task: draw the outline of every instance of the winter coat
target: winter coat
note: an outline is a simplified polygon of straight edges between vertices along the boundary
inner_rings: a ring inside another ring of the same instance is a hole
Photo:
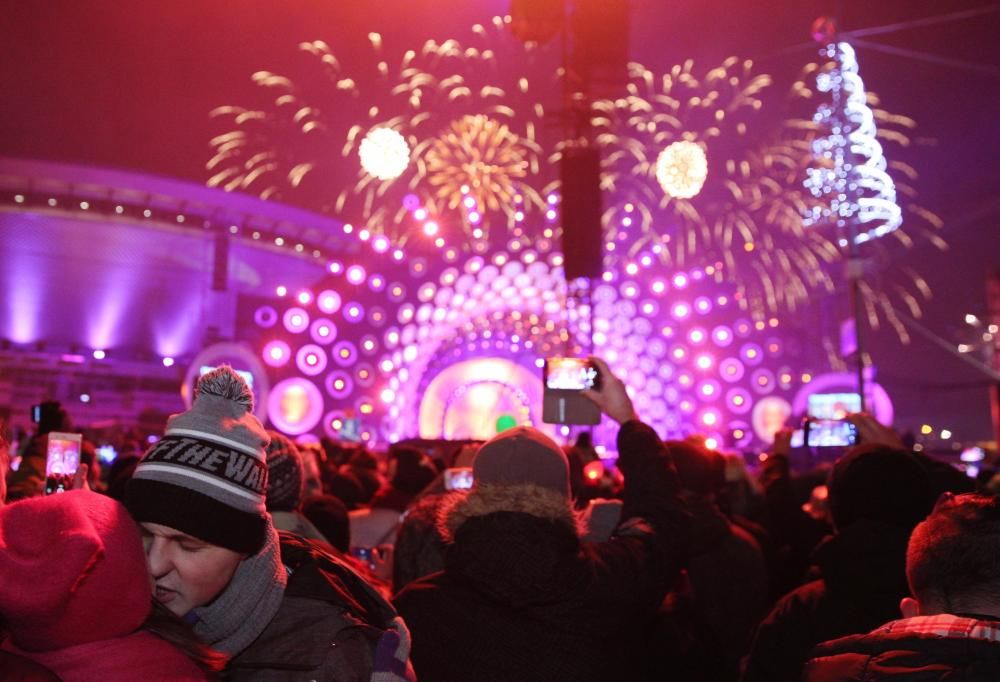
[[[456,520],[461,504],[442,512],[449,526],[455,528],[452,544],[446,549],[445,570],[411,583],[393,600],[414,634],[413,664],[420,678],[440,682],[455,680],[573,681],[634,679],[644,652],[643,634],[669,586],[678,575],[687,534],[686,518],[680,511],[675,470],[663,444],[650,427],[634,421],[623,425],[618,437],[619,465],[626,478],[622,523],[609,541],[597,544],[581,542],[567,498],[563,509],[544,508],[540,499],[481,499],[477,504],[494,504],[496,511],[485,509]]]
[[[772,682],[797,681],[812,648],[821,642],[849,635],[865,633],[899,616],[899,601],[909,594],[905,573],[905,558],[909,530],[878,522],[858,521],[825,541],[814,553],[823,578],[799,587],[781,599],[760,625],[751,648],[743,678],[744,682]]]
[[[288,580],[281,606],[262,634],[246,649],[230,661],[227,671],[229,679],[262,681],[329,680],[346,681],[378,679],[383,680],[414,680],[412,669],[408,667],[409,634],[392,607],[356,573],[320,547],[292,534],[280,532],[281,559],[288,572]],[[378,672],[386,675],[375,678]]]
[[[803,678],[807,682],[837,682],[887,680],[952,680],[966,682],[994,682],[1000,679],[1000,622],[944,614],[935,616],[920,616],[891,622],[866,635],[857,635],[823,643],[814,650],[814,658],[806,665]]]

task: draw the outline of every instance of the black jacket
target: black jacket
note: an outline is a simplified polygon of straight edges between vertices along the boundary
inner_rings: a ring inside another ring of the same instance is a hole
[[[414,636],[413,663],[419,677],[436,682],[508,680],[597,680],[634,679],[643,655],[643,632],[679,571],[688,527],[677,498],[676,474],[663,444],[649,426],[630,421],[619,431],[619,463],[626,480],[622,519],[627,519],[610,540],[599,544],[581,543],[575,528],[563,521],[530,513],[501,510],[468,518],[458,528],[446,555],[445,570],[410,584],[394,600]]]

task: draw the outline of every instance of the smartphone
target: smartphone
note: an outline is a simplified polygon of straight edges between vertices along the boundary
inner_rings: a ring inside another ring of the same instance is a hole
[[[375,558],[375,548],[369,547],[351,547],[350,550],[351,555],[365,564],[370,569],[374,571],[376,567]]]
[[[855,425],[843,419],[807,419],[803,425],[804,439],[808,447],[849,447],[857,444],[857,431]]]
[[[81,434],[73,433],[49,432],[48,437],[46,467],[45,495],[64,492],[72,487],[73,479],[79,467],[82,438]]]
[[[601,412],[598,406],[581,394],[584,389],[600,390],[600,374],[596,366],[588,359],[580,358],[553,357],[545,360],[543,367],[543,401],[542,420],[546,423],[591,425],[600,423]]]
[[[587,389],[600,390],[600,376],[596,366],[588,359],[578,358],[552,357],[545,360],[543,375],[546,389],[555,390],[581,391]]]
[[[446,469],[443,473],[444,488],[449,491],[456,490],[466,490],[472,487],[474,480],[472,467],[455,467]]]

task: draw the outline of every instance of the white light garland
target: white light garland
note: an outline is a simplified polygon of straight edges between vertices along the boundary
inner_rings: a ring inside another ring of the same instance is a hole
[[[804,224],[808,226],[833,223],[842,229],[853,223],[858,228],[853,240],[858,244],[881,237],[899,228],[902,223],[902,212],[897,202],[894,182],[886,171],[887,164],[881,145],[876,138],[877,131],[873,113],[867,103],[863,81],[858,74],[858,63],[854,49],[846,41],[825,46],[821,54],[834,61],[833,69],[818,75],[816,83],[818,91],[830,93],[831,103],[819,106],[813,120],[829,130],[829,134],[814,141],[812,151],[818,165],[808,169],[804,184],[814,197],[825,200],[821,205],[812,207],[803,217]]]

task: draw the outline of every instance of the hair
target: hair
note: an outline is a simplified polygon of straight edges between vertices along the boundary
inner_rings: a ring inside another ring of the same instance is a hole
[[[400,446],[390,449],[389,457],[397,462],[395,473],[391,481],[391,485],[409,495],[416,495],[434,481],[438,473],[430,459],[422,450],[409,446]]]
[[[340,499],[332,495],[318,495],[306,499],[302,506],[302,514],[317,528],[333,547],[344,553],[348,552],[350,545],[350,525],[347,507]]]
[[[948,612],[955,612],[957,605],[987,602],[1000,605],[1000,500],[995,497],[973,494],[963,494],[958,496],[946,495],[930,515],[914,529],[909,542],[907,554],[907,578],[912,594],[922,601],[936,601]]]
[[[666,441],[665,443],[673,458],[680,485],[683,489],[701,496],[708,496],[721,490],[725,483],[725,461],[720,454],[707,448],[702,444],[695,441]]]
[[[187,625],[164,606],[154,599],[152,603],[152,609],[141,627],[166,641],[180,650],[202,670],[213,678],[224,669],[228,662],[228,656],[212,648],[200,641]]]

